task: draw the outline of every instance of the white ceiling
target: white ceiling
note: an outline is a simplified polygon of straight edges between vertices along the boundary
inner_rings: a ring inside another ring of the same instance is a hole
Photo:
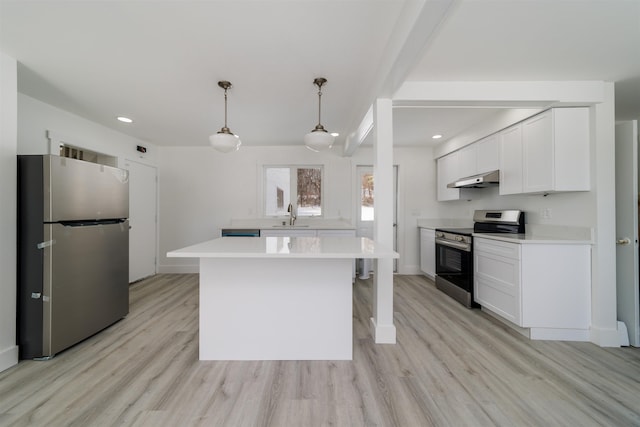
[[[0,0],[0,50],[19,60],[19,88],[21,92],[120,131],[162,146],[195,146],[208,144],[208,136],[221,128],[224,121],[223,91],[216,84],[221,79],[234,83],[229,92],[229,127],[249,146],[302,144],[302,137],[317,124],[317,89],[312,83],[315,76],[329,79],[322,96],[322,124],[330,131],[340,132],[339,143],[355,129],[376,95],[390,95],[405,81],[479,81],[600,80],[616,82],[616,115],[618,119],[640,119],[640,0],[549,1],[541,0],[350,0],[104,1],[62,1]],[[398,145],[431,144],[431,134],[444,134],[443,142],[497,111],[492,108],[404,108],[394,109],[394,143]],[[134,118],[135,123],[127,126],[114,120],[119,114]]]

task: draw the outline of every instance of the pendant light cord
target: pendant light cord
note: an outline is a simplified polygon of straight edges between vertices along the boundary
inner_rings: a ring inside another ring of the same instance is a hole
[[[321,87],[322,86],[318,85],[319,90],[318,95],[319,100],[318,103],[319,106],[318,111],[319,109],[318,116],[318,126],[321,127],[321,98],[322,94]]]
[[[224,128],[227,129],[228,129],[227,124],[227,88],[224,89],[225,108],[225,113]]]

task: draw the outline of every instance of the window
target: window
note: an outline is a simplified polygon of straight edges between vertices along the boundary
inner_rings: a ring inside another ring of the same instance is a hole
[[[361,221],[374,221],[374,180],[373,173],[366,172],[361,175],[361,186],[360,190],[361,196],[361,203],[360,207]]]
[[[321,166],[293,166],[289,167],[279,166],[265,166],[264,171],[265,193],[265,216],[288,216],[287,208],[290,202],[294,207],[296,216],[322,216],[322,184],[323,170]]]

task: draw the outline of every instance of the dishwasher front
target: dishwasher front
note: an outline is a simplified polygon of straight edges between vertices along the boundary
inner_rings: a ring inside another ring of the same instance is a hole
[[[224,237],[260,237],[260,229],[221,229],[221,236]]]

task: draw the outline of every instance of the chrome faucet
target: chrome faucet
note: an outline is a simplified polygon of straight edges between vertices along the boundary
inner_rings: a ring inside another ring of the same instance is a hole
[[[289,225],[291,226],[295,225],[295,222],[297,218],[295,214],[294,213],[293,205],[290,203],[289,203],[287,211],[289,214]]]

